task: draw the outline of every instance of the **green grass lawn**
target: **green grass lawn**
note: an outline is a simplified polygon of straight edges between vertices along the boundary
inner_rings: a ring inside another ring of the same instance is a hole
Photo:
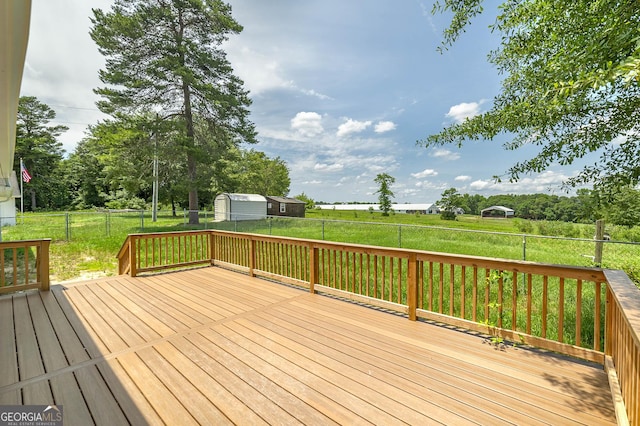
[[[592,266],[594,225],[588,225],[541,223],[532,224],[519,220],[483,219],[479,217],[463,215],[455,221],[442,221],[438,215],[393,214],[385,218],[379,213],[348,211],[312,210],[307,212],[306,219],[277,218],[265,220],[229,222],[213,222],[212,212],[201,213],[201,223],[196,229],[216,229],[352,243],[404,248],[560,264]],[[18,218],[18,225],[1,229],[3,241],[26,239],[52,238],[51,257],[52,282],[115,274],[117,269],[116,254],[129,233],[176,231],[190,229],[182,215],[175,217],[161,211],[156,222],[152,222],[150,213],[115,213],[73,212],[68,214],[30,213]],[[640,282],[640,244],[605,244],[603,267],[625,270],[635,282]],[[589,240],[555,239],[532,234],[538,229],[565,231]],[[524,238],[523,227],[532,229]]]

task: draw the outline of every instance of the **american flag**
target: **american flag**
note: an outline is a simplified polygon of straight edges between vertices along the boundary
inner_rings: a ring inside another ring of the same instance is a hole
[[[22,178],[25,183],[28,183],[32,178],[28,171],[24,165],[24,164],[21,160],[21,170]]]

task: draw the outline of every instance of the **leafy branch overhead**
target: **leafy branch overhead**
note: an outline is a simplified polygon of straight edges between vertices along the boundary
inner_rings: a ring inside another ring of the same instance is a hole
[[[598,152],[599,160],[583,168],[580,173],[564,182],[569,187],[591,182],[610,192],[640,183],[640,9],[635,2],[572,0],[524,0],[520,1],[503,1],[491,30],[501,33],[501,46],[488,54],[488,60],[505,76],[500,93],[496,95],[491,110],[457,124],[453,124],[419,142],[426,147],[450,144],[461,146],[468,140],[490,140],[505,133],[512,139],[503,146],[512,151],[530,144],[540,148],[533,158],[515,164],[505,173],[509,180],[516,181],[526,174],[543,171],[553,164],[568,165],[590,153]],[[482,0],[441,0],[434,7],[434,13],[453,13],[451,24],[444,34],[441,50],[450,48],[477,14],[483,13]]]

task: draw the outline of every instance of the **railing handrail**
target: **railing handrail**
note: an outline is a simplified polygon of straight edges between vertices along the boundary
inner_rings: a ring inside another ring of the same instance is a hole
[[[419,260],[447,261],[454,260],[456,264],[471,266],[480,263],[500,269],[507,269],[525,273],[539,273],[553,270],[559,272],[550,275],[578,279],[584,279],[604,282],[605,278],[603,269],[598,267],[585,267],[517,260],[438,252],[423,250],[376,246],[361,244],[289,237],[276,236],[248,233],[239,233],[231,231],[213,230],[190,232],[209,232],[213,234],[227,235],[251,239],[258,241],[290,241],[305,245],[313,244],[316,248],[330,248],[341,247],[359,249],[382,254],[387,253],[392,254],[397,257],[408,258],[411,253],[417,254]],[[149,234],[131,234],[135,235],[151,235]]]

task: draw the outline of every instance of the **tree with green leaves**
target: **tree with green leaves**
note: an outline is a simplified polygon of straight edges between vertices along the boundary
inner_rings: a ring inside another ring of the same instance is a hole
[[[230,192],[253,193],[268,196],[285,196],[289,193],[290,183],[289,171],[285,161],[279,157],[269,158],[264,152],[253,150],[235,150],[234,155],[226,155],[221,165],[218,166],[213,178],[213,186],[215,193]]]
[[[629,187],[616,193],[612,200],[606,203],[604,207],[604,215],[607,222],[623,226],[630,228],[639,224],[640,224],[640,191]]]
[[[18,176],[20,176],[20,159],[22,158],[26,168],[32,177],[31,181],[24,185],[24,192],[30,195],[23,198],[25,209],[34,210],[38,208],[52,209],[64,207],[69,201],[64,189],[65,183],[59,168],[64,152],[62,145],[56,138],[69,128],[61,125],[52,126],[48,123],[56,118],[56,114],[54,110],[33,96],[24,96],[19,99],[16,129],[16,144],[14,162],[14,168]]]
[[[180,134],[172,139],[184,154],[188,191],[189,223],[197,223],[199,206],[198,189],[208,180],[198,173],[199,165],[211,163],[208,146],[213,139],[219,146],[232,147],[244,142],[253,143],[256,135],[253,123],[248,119],[250,100],[241,80],[236,76],[221,47],[230,35],[239,33],[243,28],[232,18],[230,6],[219,0],[116,0],[110,12],[93,9],[91,36],[98,46],[100,52],[107,58],[105,69],[100,71],[100,79],[106,86],[94,90],[104,98],[97,105],[104,112],[114,116],[147,114],[159,111],[161,118],[179,121]]]
[[[374,180],[379,186],[379,189],[375,193],[379,194],[378,201],[379,199],[379,207],[382,212],[382,216],[389,216],[389,212],[392,210],[391,205],[391,199],[394,195],[390,188],[395,182],[395,178],[386,173],[381,173],[383,174],[378,174]]]
[[[458,192],[456,188],[450,188],[441,193],[441,199],[437,203],[441,210],[441,219],[446,220],[455,220],[457,210],[463,202],[463,197]]]
[[[489,54],[488,59],[504,77],[501,91],[494,99],[491,109],[482,114],[450,126],[420,142],[427,147],[449,144],[460,146],[467,140],[490,140],[502,133],[513,136],[505,145],[505,149],[515,149],[528,145],[537,145],[540,151],[532,158],[514,165],[505,173],[509,180],[516,181],[523,175],[544,170],[554,163],[565,165],[596,151],[600,153],[600,160],[584,167],[580,173],[564,182],[567,187],[593,182],[602,190],[614,193],[620,189],[640,182],[640,49],[640,9],[635,1],[599,0],[533,0],[505,1],[500,6],[500,11],[492,28],[503,36],[500,47]],[[434,12],[452,12],[453,16],[450,26],[445,30],[442,50],[449,48],[465,30],[475,16],[483,12],[483,0],[439,0],[434,7]]]
[[[305,209],[307,210],[311,210],[315,208],[316,204],[314,200],[308,196],[303,192],[302,193],[293,197],[294,198],[299,200],[305,202]]]

